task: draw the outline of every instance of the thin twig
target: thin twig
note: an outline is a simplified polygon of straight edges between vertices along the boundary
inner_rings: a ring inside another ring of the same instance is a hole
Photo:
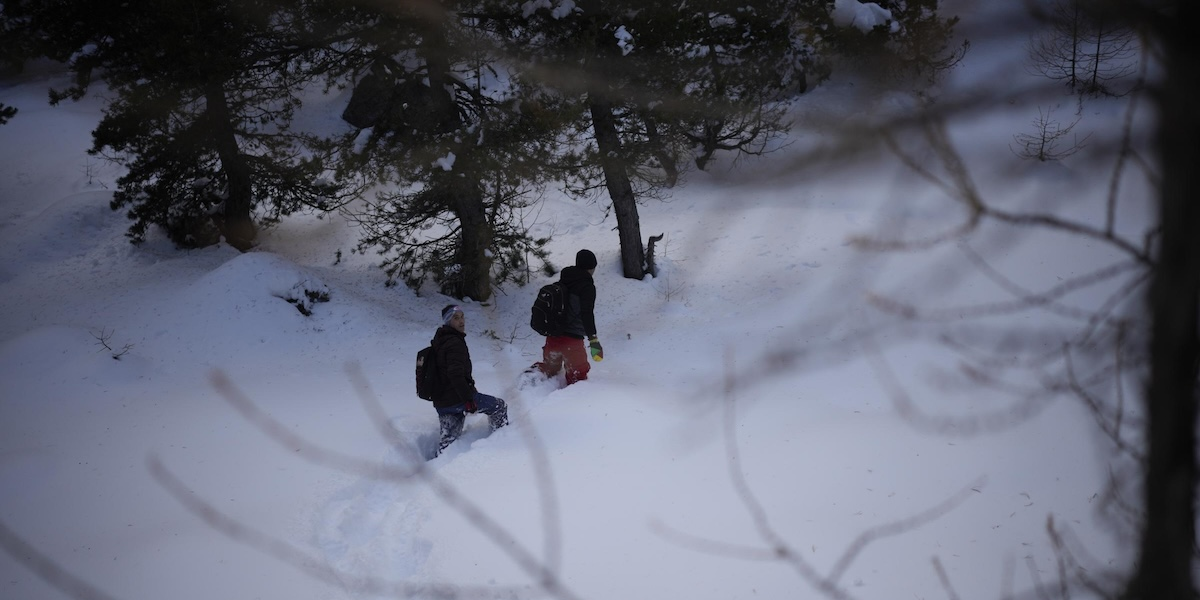
[[[986,483],[986,478],[981,477],[964,488],[954,495],[935,506],[905,519],[872,528],[862,533],[854,540],[832,568],[827,579],[832,583],[836,583],[862,551],[872,543],[881,539],[906,533],[935,520],[943,516],[964,502]]]
[[[932,560],[933,565],[938,577],[947,593],[948,599],[951,600],[958,600],[961,598],[954,588],[944,567],[940,559],[936,555]]]
[[[461,515],[511,558],[551,596],[562,599],[577,598],[551,569],[527,551],[519,541],[487,515],[485,511],[432,471],[412,446],[406,443],[387,424],[387,418],[376,396],[362,378],[354,382],[361,402],[380,433],[406,451],[414,466],[408,469],[399,469],[346,457],[318,447],[306,439],[291,433],[281,424],[256,407],[222,372],[218,371],[211,376],[213,383],[223,397],[268,437],[318,464],[339,465],[361,475],[384,481],[404,481],[413,477],[426,484],[443,502]],[[215,524],[235,537],[247,529],[238,523],[206,509],[206,503],[195,500],[185,504],[203,518],[212,518]],[[292,562],[304,556],[281,548],[278,541],[256,536],[254,545],[270,552],[280,551],[287,563],[318,576],[324,576],[321,571],[305,568],[305,563]],[[445,594],[447,588],[424,586],[423,590],[435,589]]]
[[[727,451],[727,465],[735,491],[752,518],[759,535],[778,559],[789,565],[807,582],[819,591],[829,597],[838,600],[849,600],[853,597],[838,587],[836,583],[823,577],[775,531],[764,508],[750,488],[741,465],[736,434],[736,409],[732,386],[732,377],[733,365],[732,354],[726,350],[726,381],[725,396],[724,435]]]
[[[39,551],[31,544],[8,527],[4,522],[0,519],[0,548],[48,584],[62,592],[69,597],[79,600],[116,600],[116,598],[74,575],[54,560]]]

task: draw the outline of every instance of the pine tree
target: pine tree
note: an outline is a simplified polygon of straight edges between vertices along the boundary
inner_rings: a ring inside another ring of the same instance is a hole
[[[566,99],[579,102],[581,111],[573,137],[582,145],[562,160],[568,175],[567,190],[580,198],[606,193],[617,221],[623,275],[640,279],[646,271],[637,206],[639,199],[654,197],[660,189],[674,185],[692,160],[703,169],[719,150],[753,154],[762,152],[769,140],[787,130],[778,103],[805,89],[806,48],[791,35],[793,8],[821,3],[772,0],[751,3],[716,0],[681,5],[675,1],[587,0],[576,2],[526,3],[519,14],[506,16],[509,28],[502,37],[509,52],[528,74]],[[508,3],[486,3],[485,14],[499,15],[510,9]]]
[[[861,70],[890,85],[912,86],[918,89],[930,86],[959,62],[970,48],[969,40],[952,46],[957,17],[943,17],[939,11],[941,0],[882,0],[874,5],[888,16],[887,21],[864,31],[859,25],[839,26],[834,22],[832,13],[809,12],[804,26],[806,38],[818,40],[825,58],[838,58],[844,66]]]
[[[311,65],[321,65],[320,46],[302,43],[306,36],[298,3],[266,1],[137,0],[115,4],[91,0],[79,2],[56,1],[5,3],[6,14],[18,15],[52,58],[67,59],[76,79],[73,87],[51,93],[51,103],[83,97],[95,76],[102,77],[113,95],[93,136],[92,154],[103,155],[127,167],[112,201],[113,210],[126,209],[133,222],[128,235],[135,243],[144,239],[150,225],[162,226],[172,240],[187,247],[214,244],[222,234],[228,243],[244,251],[254,243],[258,227],[305,207],[328,211],[344,200],[341,188],[324,177],[326,170],[318,139],[291,130],[291,121],[300,103],[296,93],[313,76]]]
[[[1048,13],[1040,15],[1049,27],[1031,40],[1028,48],[1034,71],[1050,79],[1063,82],[1072,90],[1081,94],[1104,95],[1120,95],[1114,83],[1132,74],[1135,69],[1135,34],[1133,29],[1104,9],[1105,3],[1098,0],[1055,0]]]
[[[651,55],[665,53],[671,55],[675,73],[664,74],[663,82],[676,81],[673,97],[678,98],[677,106],[661,105],[659,119],[679,123],[681,133],[698,168],[703,170],[719,151],[734,152],[743,155],[761,155],[771,141],[786,133],[785,102],[808,89],[808,70],[813,61],[810,49],[792,29],[798,3],[786,1],[748,3],[731,0],[713,0],[703,5],[704,10],[692,11],[678,16],[680,24],[674,28],[661,26],[667,19],[656,20],[651,31],[664,30],[671,33],[667,39],[655,40],[651,47],[662,47]]]
[[[546,166],[554,138],[550,102],[539,102],[489,49],[496,44],[489,31],[468,15],[468,3],[447,3],[443,6],[419,5],[392,8],[383,20],[388,28],[359,32],[368,62],[355,93],[377,95],[376,101],[353,102],[353,120],[370,129],[364,138],[350,142],[360,146],[358,167],[395,186],[379,195],[357,218],[365,231],[358,250],[377,249],[391,283],[401,280],[415,289],[431,278],[445,295],[482,301],[490,298],[494,286],[524,278],[532,260],[547,270],[545,239],[533,239],[522,217],[550,175]]]
[[[505,16],[510,26],[502,37],[510,53],[533,76],[565,98],[580,99],[583,109],[574,138],[582,142],[579,151],[564,157],[568,175],[567,190],[582,198],[605,192],[616,217],[624,276],[640,279],[646,271],[637,204],[676,183],[691,162],[704,170],[718,152],[732,152],[739,156],[762,154],[773,139],[787,132],[786,103],[827,75],[831,56],[858,53],[899,66],[889,70],[932,79],[959,60],[967,48],[949,49],[954,20],[937,16],[938,0],[894,0],[883,3],[892,8],[893,23],[867,32],[834,26],[831,3],[820,0],[706,0],[684,4],[655,0],[575,0],[521,4],[521,14]],[[500,15],[511,9],[509,3],[485,1],[484,15]]]

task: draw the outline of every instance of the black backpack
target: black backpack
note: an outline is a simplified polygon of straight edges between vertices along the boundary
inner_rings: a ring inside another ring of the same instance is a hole
[[[539,291],[531,308],[531,319],[530,324],[533,330],[544,336],[560,335],[565,325],[566,305],[566,288],[560,281],[544,285]]]
[[[435,396],[442,390],[442,379],[436,357],[436,352],[431,344],[419,351],[416,356],[415,376],[416,392],[419,397],[425,400],[433,401]]]

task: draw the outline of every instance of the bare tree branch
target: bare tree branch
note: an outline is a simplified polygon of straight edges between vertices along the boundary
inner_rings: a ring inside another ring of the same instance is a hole
[[[960,596],[954,588],[944,567],[940,559],[935,556],[932,560],[933,565],[938,577],[947,593],[948,599],[951,600],[960,600]]]
[[[735,544],[694,535],[669,526],[659,521],[654,521],[651,526],[653,531],[669,541],[698,552],[742,560],[757,561],[774,561],[779,560],[779,553],[772,549]]]
[[[541,515],[543,523],[546,569],[556,580],[561,567],[562,542],[559,524],[561,515],[553,475],[545,449],[536,433],[533,422],[522,412],[512,411],[509,418],[519,421],[523,440],[529,445],[542,506]],[[398,448],[411,450],[412,446],[406,442],[394,428],[388,425],[387,416],[358,364],[347,365],[346,370],[366,411],[382,437]],[[429,474],[429,470],[424,467],[423,459],[418,455],[423,473]]]
[[[1143,265],[1134,262],[1124,261],[1070,279],[1044,292],[1036,292],[1023,288],[997,271],[964,242],[956,245],[977,269],[1015,298],[1013,301],[935,309],[925,309],[872,294],[868,299],[874,306],[890,313],[910,319],[928,321],[948,321],[1016,313],[1031,308],[1040,307],[1059,315],[1081,320],[1092,320],[1097,313],[1063,305],[1056,303],[1060,298],[1078,290],[1104,282],[1130,271],[1143,269]]]
[[[823,577],[775,531],[764,508],[754,494],[745,478],[738,448],[736,432],[736,404],[733,394],[731,373],[733,369],[732,355],[726,350],[726,380],[724,409],[724,438],[726,446],[728,471],[735,491],[753,520],[757,532],[777,558],[793,568],[803,580],[827,597],[837,600],[852,600],[852,596],[837,585],[835,581]]]
[[[214,529],[239,543],[256,549],[283,562],[315,580],[358,592],[400,598],[419,598],[423,597],[456,598],[490,597],[502,588],[496,586],[465,586],[453,584],[428,584],[386,581],[377,576],[359,576],[333,569],[320,559],[294,546],[251,527],[225,514],[204,499],[170,471],[157,457],[149,457],[148,467],[153,478],[185,508]],[[519,585],[502,589],[511,593],[522,590]]]
[[[964,436],[976,435],[980,433],[1006,430],[1025,422],[1044,411],[1055,401],[1050,394],[1030,396],[1007,408],[981,416],[959,417],[930,415],[920,409],[900,382],[881,350],[871,340],[863,340],[864,353],[901,417],[914,427],[927,431]]]
[[[29,569],[45,582],[72,598],[79,600],[116,600],[116,598],[74,575],[13,531],[0,519],[0,548]]]
[[[434,472],[410,444],[403,443],[397,433],[383,433],[388,440],[396,442],[414,464],[411,469],[401,470],[377,467],[355,473],[381,480],[403,481],[414,477],[428,486],[443,502],[461,515],[505,553],[550,596],[562,599],[578,598],[565,585],[551,568],[527,551],[524,546],[481,508]],[[272,440],[292,442],[283,446],[297,451],[306,458],[312,457],[319,464],[356,465],[357,461],[348,461],[299,437],[286,432],[286,428],[260,410],[218,370],[212,376],[213,384],[224,398]],[[359,378],[355,385],[361,401],[379,432],[390,430],[386,417],[377,399],[363,379]],[[284,560],[302,569],[306,563],[296,561],[303,557],[284,552]],[[277,550],[277,544],[264,540],[255,540],[258,547],[269,550]],[[228,529],[233,528],[235,524],[223,521],[222,526]],[[202,517],[209,513],[200,511]],[[230,533],[238,533],[236,527]]]
[[[836,583],[859,555],[868,545],[883,538],[895,536],[910,532],[943,516],[962,504],[982,487],[986,479],[981,477],[958,492],[937,505],[910,517],[872,528],[862,533],[854,540],[832,568],[828,576],[830,582]]]

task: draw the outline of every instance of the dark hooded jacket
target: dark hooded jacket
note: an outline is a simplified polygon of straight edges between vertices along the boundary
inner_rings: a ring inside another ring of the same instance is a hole
[[[560,280],[568,292],[567,301],[568,307],[565,324],[562,336],[582,339],[596,334],[597,330],[595,325],[594,308],[596,300],[596,288],[591,274],[586,270],[576,266],[568,266],[561,271]]]
[[[448,325],[444,325],[436,331],[431,343],[435,350],[437,362],[443,378],[443,384],[439,392],[435,394],[433,402],[436,407],[442,408],[474,401],[476,393],[475,383],[472,374],[472,364],[465,338],[465,334]]]

